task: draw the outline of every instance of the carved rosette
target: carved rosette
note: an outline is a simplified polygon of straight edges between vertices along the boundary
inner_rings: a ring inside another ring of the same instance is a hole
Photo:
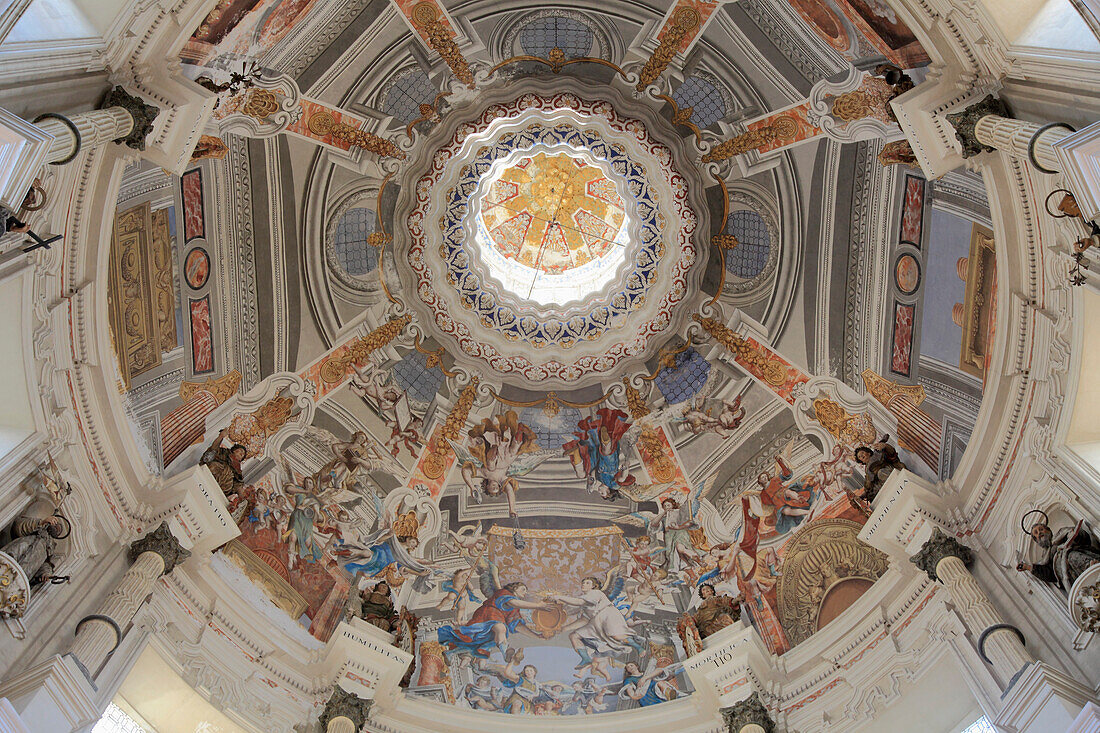
[[[1082,632],[1089,633],[1100,633],[1100,563],[1091,566],[1075,581],[1069,593],[1069,605],[1070,613],[1075,623]]]
[[[134,120],[133,130],[126,136],[115,140],[134,149],[145,150],[146,138],[153,128],[153,123],[161,110],[157,107],[146,103],[140,98],[128,93],[120,86],[116,86],[108,92],[101,105],[102,110],[114,107],[120,107],[126,110]]]
[[[344,717],[352,721],[356,730],[361,729],[367,720],[374,700],[361,698],[357,695],[348,692],[338,685],[336,685],[319,718],[322,730],[327,729],[329,722],[335,718]]]
[[[759,726],[767,733],[773,733],[776,729],[775,724],[766,708],[761,701],[758,693],[754,692],[750,697],[730,707],[721,709],[723,720],[728,729],[729,733],[739,733],[748,726],[753,725]]]
[[[161,556],[165,563],[164,575],[169,574],[178,565],[190,557],[191,553],[183,548],[168,527],[167,522],[162,522],[155,530],[132,543],[129,550],[129,558],[132,563],[142,554],[146,552],[153,552]]]
[[[936,527],[931,538],[925,542],[920,551],[909,560],[927,574],[932,581],[940,581],[935,571],[939,563],[945,558],[951,556],[958,557],[967,567],[973,562],[973,554],[971,550],[953,537],[947,535]]]
[[[5,553],[0,552],[0,619],[22,618],[26,610],[30,595],[30,585],[25,572],[15,559]]]
[[[987,95],[983,100],[967,107],[960,112],[947,114],[946,119],[954,127],[957,138],[961,146],[963,158],[971,158],[983,152],[994,152],[994,148],[984,144],[977,138],[975,130],[978,121],[984,117],[991,115],[1003,117],[1012,117],[1003,101],[991,95]]]

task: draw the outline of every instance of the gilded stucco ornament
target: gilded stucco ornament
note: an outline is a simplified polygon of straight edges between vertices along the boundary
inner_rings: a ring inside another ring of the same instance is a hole
[[[657,80],[667,67],[678,51],[684,38],[699,26],[700,18],[698,11],[688,7],[682,7],[677,10],[669,27],[651,56],[641,70],[636,88],[640,92]]]
[[[30,586],[27,576],[19,564],[15,559],[5,553],[0,552],[0,619],[19,618],[25,613],[30,594]]]
[[[776,729],[775,724],[766,708],[761,701],[758,693],[754,692],[751,696],[730,707],[721,709],[722,716],[729,733],[740,733],[746,727],[752,725],[759,726],[766,733],[774,733]]]
[[[973,553],[968,547],[960,543],[957,539],[945,534],[936,527],[931,538],[925,542],[920,551],[909,560],[927,574],[932,581],[940,581],[935,571],[940,561],[947,557],[952,556],[959,558],[967,567],[973,562]]]

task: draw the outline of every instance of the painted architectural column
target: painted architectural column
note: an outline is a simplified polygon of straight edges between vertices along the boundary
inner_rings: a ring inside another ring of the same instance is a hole
[[[182,548],[166,523],[162,523],[157,529],[131,544],[129,554],[132,564],[113,591],[108,595],[99,613],[84,617],[77,625],[76,635],[71,652],[88,676],[92,678],[122,640],[124,630],[131,622],[152,591],[156,581],[190,556],[190,552]]]
[[[180,388],[180,396],[184,403],[167,413],[161,424],[162,464],[168,466],[188,448],[202,441],[206,430],[206,417],[238,391],[241,381],[241,376],[238,370],[232,370],[220,378],[210,379],[203,383],[183,382]]]
[[[924,387],[917,385],[900,385],[868,369],[861,374],[869,394],[897,419],[899,445],[916,454],[934,471],[939,470],[943,432],[943,426],[918,406],[925,400]]]
[[[83,149],[100,146],[109,142],[119,142],[138,150],[145,150],[145,139],[152,128],[152,124],[159,112],[159,108],[147,104],[141,99],[128,93],[121,87],[116,86],[107,95],[100,109],[70,116],[48,113],[37,118],[33,124],[54,139],[47,150],[45,163],[63,164],[72,160]]]
[[[1070,125],[1056,122],[1043,125],[1012,118],[1004,102],[989,95],[960,112],[946,115],[947,119],[954,128],[965,158],[973,157],[983,152],[1003,151],[1015,157],[1027,160],[1039,171],[1052,174],[1062,172],[1063,166],[1053,145],[1076,132]]]
[[[754,692],[751,696],[730,707],[721,709],[723,720],[727,726],[729,733],[772,733],[777,729],[766,708],[762,703],[758,694]]]
[[[348,692],[340,686],[336,685],[319,718],[322,729],[329,733],[357,733],[364,725],[369,715],[374,700],[364,699],[353,693]]]
[[[973,559],[971,550],[937,528],[911,561],[927,574],[930,579],[940,582],[945,586],[966,623],[974,633],[978,633],[978,652],[998,673],[1006,687],[1010,687],[1018,674],[1033,661],[1024,646],[1021,632],[1005,622],[993,606],[988,597],[967,568]]]

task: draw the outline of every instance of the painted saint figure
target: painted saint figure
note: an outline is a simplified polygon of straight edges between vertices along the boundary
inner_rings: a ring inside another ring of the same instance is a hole
[[[670,574],[697,564],[701,558],[692,541],[690,531],[699,528],[693,515],[691,503],[686,501],[682,504],[672,497],[667,497],[661,500],[661,508],[652,523],[663,536],[664,566]]]
[[[1033,524],[1030,530],[1031,539],[1040,549],[1040,557],[1034,564],[1024,563],[1017,564],[1017,570],[1029,572],[1037,578],[1060,589],[1063,593],[1068,594],[1077,578],[1091,566],[1100,562],[1100,544],[1084,520],[1080,520],[1075,526],[1061,528],[1055,534],[1044,519]]]
[[[468,683],[464,689],[462,697],[471,708],[483,710],[498,711],[502,708],[502,702],[492,686],[490,676],[482,675],[477,678],[476,683]]]
[[[578,430],[574,432],[576,439],[565,443],[562,447],[565,455],[569,457],[578,478],[584,478],[589,491],[595,490],[606,500],[613,501],[620,497],[619,488],[633,485],[636,479],[628,473],[621,457],[621,440],[632,424],[625,421],[626,414],[621,411],[604,407],[596,410],[596,418],[586,417],[578,423]]]
[[[619,697],[623,699],[630,699],[638,702],[641,707],[646,707],[674,699],[678,696],[679,692],[675,685],[667,668],[658,668],[652,659],[645,672],[641,670],[638,664],[634,662],[628,662],[624,668],[623,685],[619,692]]]
[[[451,445],[461,463],[461,474],[475,502],[481,504],[483,494],[493,497],[503,494],[508,502],[510,516],[517,517],[516,494],[519,489],[517,478],[525,475],[549,458],[555,455],[555,451],[539,451],[533,431],[528,426],[520,422],[517,414],[513,410],[500,415],[483,419],[481,423],[470,430],[467,441],[468,448],[452,440]]]
[[[519,667],[524,657],[522,650],[516,650],[504,666],[481,664],[481,669],[497,677],[509,693],[499,710],[512,714],[533,714],[539,704],[555,701],[548,688],[537,680],[537,668],[530,664]]]
[[[782,534],[798,526],[806,515],[810,514],[813,495],[812,491],[806,488],[799,482],[786,483],[792,478],[792,471],[781,455],[775,456],[776,474],[762,473],[758,476],[757,482],[760,488],[760,500],[774,512],[774,516],[769,517],[776,533]]]

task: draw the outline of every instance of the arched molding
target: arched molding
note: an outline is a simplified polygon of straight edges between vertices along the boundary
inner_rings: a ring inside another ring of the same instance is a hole
[[[588,55],[617,63],[625,54],[626,44],[620,35],[614,22],[598,11],[583,12],[563,7],[542,7],[541,9],[510,12],[494,27],[487,37],[486,46],[489,57],[496,63],[515,56],[528,55],[520,43],[519,36],[524,27],[532,21],[555,17],[567,18],[583,23],[593,34],[593,45]]]
[[[338,261],[334,243],[335,232],[343,217],[352,209],[363,208],[376,212],[378,205],[378,187],[363,182],[352,191],[341,196],[332,207],[327,210],[323,239],[321,243],[325,265],[340,291],[350,300],[361,302],[365,307],[379,303],[385,297],[379,276],[382,265],[380,251],[378,263],[374,269],[364,275],[356,275],[345,271]],[[375,231],[379,231],[377,220]]]
[[[725,274],[726,279],[723,285],[723,300],[738,306],[756,301],[772,282],[775,276],[784,242],[783,231],[780,225],[779,204],[773,191],[751,179],[737,179],[727,184],[729,195],[729,215],[739,211],[747,211],[757,213],[763,221],[769,238],[767,259],[760,272],[749,278],[739,278],[727,270]],[[729,216],[720,224],[721,231],[725,232]]]
[[[690,70],[685,69],[683,77],[673,88],[671,96],[675,99],[677,93],[682,86],[687,83],[690,78],[697,77],[715,88],[722,100],[724,113],[707,127],[720,123],[733,115],[737,110],[738,103],[734,95],[718,74],[700,66],[696,66]],[[689,105],[680,105],[682,109]]]

